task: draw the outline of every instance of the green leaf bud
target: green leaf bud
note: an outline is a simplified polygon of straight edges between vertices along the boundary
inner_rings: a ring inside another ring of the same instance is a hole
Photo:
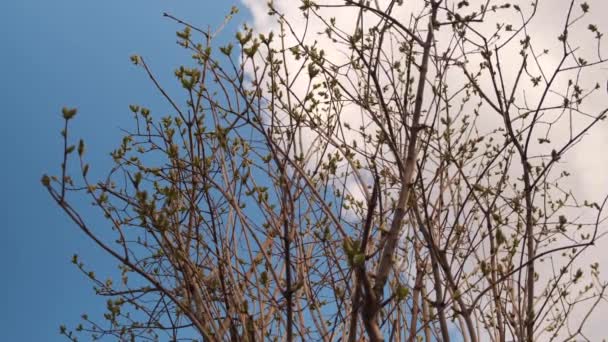
[[[75,108],[71,108],[63,107],[62,110],[62,114],[64,119],[69,120],[73,118],[76,114],[77,113],[77,109]]]

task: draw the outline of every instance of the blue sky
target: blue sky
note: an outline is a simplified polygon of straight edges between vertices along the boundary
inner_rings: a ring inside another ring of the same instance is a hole
[[[93,175],[100,175],[110,164],[109,152],[117,145],[121,136],[119,128],[130,128],[129,104],[142,104],[154,110],[168,109],[144,73],[129,62],[129,55],[136,54],[143,56],[169,90],[177,89],[172,72],[179,63],[189,61],[183,50],[175,45],[175,32],[180,26],[161,16],[164,11],[202,27],[216,27],[237,1],[182,0],[178,1],[140,0],[119,1],[37,0],[20,0],[0,2],[0,42],[2,46],[0,57],[0,98],[3,108],[2,112],[3,130],[0,139],[5,155],[0,172],[3,190],[0,199],[0,217],[3,233],[0,263],[4,275],[0,284],[0,341],[65,341],[57,332],[60,324],[75,325],[83,312],[94,314],[104,307],[103,300],[95,298],[90,282],[69,262],[75,252],[99,273],[113,270],[113,262],[97,249],[55,206],[39,182],[42,173],[58,174],[62,150],[60,135],[62,106],[75,106],[80,110],[70,129],[74,138],[85,137]],[[247,18],[242,14],[234,19],[234,24],[244,22]],[[232,27],[224,32],[232,35]]]

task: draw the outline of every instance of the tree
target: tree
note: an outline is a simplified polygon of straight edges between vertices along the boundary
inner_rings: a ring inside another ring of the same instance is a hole
[[[313,340],[516,341],[587,339],[585,327],[597,305],[606,297],[606,284],[599,275],[599,265],[580,258],[598,244],[606,201],[583,201],[569,188],[567,162],[570,152],[608,113],[598,100],[605,96],[595,76],[605,61],[600,43],[603,35],[593,23],[584,24],[590,5],[572,0],[560,18],[560,32],[534,31],[540,1],[525,4],[439,0],[323,3],[303,0],[299,9],[304,19],[285,15],[280,4],[268,3],[268,13],[276,22],[277,31],[259,33],[244,25],[233,44],[215,46],[213,34],[166,14],[185,28],[177,33],[178,44],[192,56],[194,64],[181,66],[174,73],[185,90],[185,105],[166,92],[142,56],[131,56],[132,63],[142,68],[174,111],[161,119],[139,104],[129,106],[136,123],[112,155],[115,165],[103,181],[89,180],[82,139],[73,146],[68,127],[77,110],[64,108],[64,150],[60,176],[43,176],[42,182],[54,200],[83,232],[119,262],[120,281],[102,280],[75,256],[73,262],[92,279],[97,294],[109,298],[104,324],[84,316],[84,324],[75,329],[98,337],[172,339],[197,337],[205,341]],[[111,228],[91,227],[76,207],[84,194],[105,216]],[[297,31],[293,23],[300,20],[315,33]],[[553,35],[554,42],[533,38],[540,33]],[[62,333],[75,341],[76,333],[62,327]],[[69,166],[74,157],[78,162],[78,170]]]

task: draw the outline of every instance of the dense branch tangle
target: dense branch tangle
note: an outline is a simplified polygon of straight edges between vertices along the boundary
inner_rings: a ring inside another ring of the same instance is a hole
[[[81,146],[78,150],[83,184],[73,182],[67,124],[73,113],[67,109],[63,176],[42,178],[54,199],[83,230],[121,263],[122,282],[102,282],[77,259],[73,261],[95,281],[99,294],[112,298],[106,325],[89,322],[80,329],[100,335],[181,338],[199,334],[205,340],[252,341],[270,339],[341,340],[516,341],[583,336],[588,311],[577,320],[572,313],[594,309],[606,291],[595,263],[586,279],[577,258],[598,240],[604,202],[580,202],[566,187],[567,172],[561,166],[567,154],[607,113],[593,102],[597,87],[583,77],[603,63],[597,32],[598,54],[584,60],[568,37],[589,8],[572,6],[565,15],[558,66],[546,67],[528,31],[538,10],[484,1],[482,6],[446,1],[419,1],[409,10],[397,2],[302,3],[305,25],[285,16],[280,8],[269,3],[269,14],[277,19],[276,32],[257,35],[247,26],[237,34],[237,42],[217,48],[212,35],[178,19],[185,29],[178,33],[178,43],[193,55],[194,67],[181,66],[175,74],[186,91],[185,108],[160,85],[143,57],[133,56],[171,106],[173,115],[158,120],[146,107],[130,106],[137,124],[112,155],[116,164],[104,182],[90,182]],[[89,226],[74,206],[72,196],[77,192],[89,194],[111,224],[111,232]],[[346,24],[326,13],[336,9],[352,15]],[[496,21],[497,16],[514,16],[519,24]]]

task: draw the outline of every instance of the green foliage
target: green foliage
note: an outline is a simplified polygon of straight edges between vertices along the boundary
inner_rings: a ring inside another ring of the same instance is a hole
[[[60,208],[101,248],[118,260],[118,274],[99,276],[75,255],[71,261],[92,283],[97,294],[107,299],[102,325],[86,316],[73,332],[62,325],[60,332],[74,341],[78,332],[97,338],[171,340],[196,331],[205,340],[320,340],[339,336],[378,340],[393,332],[405,340],[411,323],[433,339],[449,339],[451,330],[462,339],[479,340],[484,336],[525,341],[564,333],[569,314],[585,298],[603,300],[608,284],[600,280],[596,263],[586,272],[573,262],[596,242],[605,202],[581,201],[566,186],[569,151],[606,115],[590,106],[600,83],[582,81],[605,60],[578,50],[574,41],[580,17],[568,17],[559,32],[560,52],[546,50],[534,37],[531,23],[537,9],[506,3],[472,8],[469,1],[458,1],[450,6],[427,0],[409,23],[399,19],[392,8],[378,9],[370,2],[348,1],[330,8],[361,13],[357,27],[345,29],[340,15],[325,18],[325,5],[305,0],[299,3],[303,23],[321,24],[300,37],[295,21],[270,2],[268,10],[278,24],[275,32],[258,33],[244,24],[231,42],[216,43],[216,32],[204,31],[166,14],[184,27],[175,34],[188,60],[175,68],[176,82],[183,89],[181,98],[167,90],[141,56],[133,55],[130,60],[144,71],[170,108],[159,114],[142,105],[128,105],[134,122],[111,154],[113,164],[107,175],[96,181],[89,179],[84,140],[73,141],[68,126],[77,109],[63,108],[63,158],[59,176],[42,175],[41,182]],[[90,227],[79,195],[98,209],[108,224]],[[548,57],[563,61],[553,73],[543,65]],[[602,36],[595,24],[582,25],[599,40]],[[593,225],[580,218],[589,211],[598,217]],[[481,23],[496,30],[475,30]],[[581,3],[582,15],[589,11],[589,5]],[[513,14],[522,20],[505,23]],[[226,20],[238,12],[233,6]]]

